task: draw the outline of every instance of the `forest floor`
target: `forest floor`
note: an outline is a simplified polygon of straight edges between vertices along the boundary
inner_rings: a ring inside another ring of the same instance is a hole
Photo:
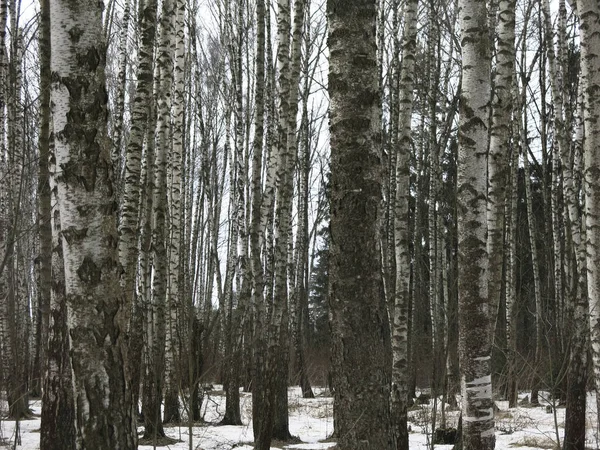
[[[564,407],[556,408],[556,415],[546,402],[535,408],[524,404],[508,410],[508,402],[496,401],[499,410],[496,415],[496,450],[506,450],[516,448],[523,450],[557,449],[557,432],[561,441],[564,431]],[[173,450],[193,449],[198,450],[251,450],[253,435],[251,421],[251,394],[241,393],[242,426],[216,426],[224,411],[224,397],[222,391],[215,390],[208,393],[203,408],[205,423],[192,428],[193,443],[190,448],[188,428],[186,424],[165,427],[167,435],[181,442],[164,447]],[[290,420],[290,432],[302,442],[292,444],[274,443],[272,449],[291,449],[318,450],[333,447],[335,443],[325,442],[333,430],[333,402],[331,397],[326,396],[323,389],[315,389],[316,399],[302,399],[299,389],[291,388],[289,392]],[[0,422],[0,448],[27,450],[39,450],[40,401],[32,401],[32,408],[36,415],[33,419],[20,422],[21,442],[15,448],[15,422],[2,418]],[[430,404],[412,407],[409,416],[411,430],[410,437],[410,449],[421,450],[430,448],[432,409]],[[591,394],[588,400],[587,424],[588,434],[587,448],[596,449],[600,447],[595,430],[596,406],[595,397]],[[447,426],[456,426],[459,411],[446,411]],[[453,445],[436,445],[434,450],[451,450]],[[152,446],[140,445],[139,450],[151,450]],[[521,394],[521,400],[527,394]],[[1,411],[6,411],[5,404]]]

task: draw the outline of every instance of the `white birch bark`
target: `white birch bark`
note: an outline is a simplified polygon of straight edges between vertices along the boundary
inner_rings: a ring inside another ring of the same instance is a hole
[[[495,443],[494,414],[491,379],[491,322],[488,289],[488,270],[486,204],[487,182],[485,175],[487,168],[487,136],[489,124],[490,80],[490,50],[486,3],[474,0],[459,0],[459,11],[460,37],[462,48],[462,84],[460,107],[458,173],[458,236],[459,266],[458,280],[460,317],[459,322],[459,354],[461,369],[463,437],[463,450],[492,450]]]
[[[498,3],[496,74],[492,110],[492,118],[488,170],[488,193],[487,214],[488,232],[487,251],[490,256],[489,291],[492,320],[495,322],[500,301],[502,274],[504,255],[504,222],[506,186],[508,171],[509,140],[513,100],[512,96],[515,65],[515,0],[503,0]],[[492,328],[492,340],[495,332]]]
[[[140,188],[142,148],[151,109],[150,102],[154,82],[153,59],[156,28],[156,0],[141,0],[139,26],[141,34],[141,43],[138,56],[137,82],[132,107],[131,130],[125,153],[125,166],[121,218],[119,224],[119,257],[123,272],[121,283],[125,293],[127,302],[131,303],[135,295],[135,277],[137,265],[138,247],[138,233],[140,202]]]
[[[48,181],[53,207],[49,218],[51,227],[51,266],[52,286],[49,307],[48,341],[48,360],[45,368],[40,433],[40,450],[76,450],[75,409],[72,370],[69,354],[70,341],[67,323],[67,310],[64,273],[64,262],[61,243],[60,213],[58,209],[57,192],[54,177],[56,173],[56,167],[53,163],[48,169],[52,175]],[[45,139],[50,140],[49,129]],[[53,147],[48,149],[48,154],[53,152]],[[42,13],[46,8],[42,7]]]
[[[510,407],[516,407],[517,400],[516,369],[517,309],[517,249],[516,245],[517,217],[517,204],[518,168],[519,156],[518,148],[514,145],[510,157],[510,181],[507,198],[506,207],[506,215],[508,219],[506,226],[506,237],[505,252],[507,256],[506,261],[506,297],[505,316],[507,378],[507,395]]]
[[[290,0],[278,0],[277,21],[277,61],[278,77],[277,81],[278,117],[276,138],[277,146],[277,159],[274,227],[273,231],[274,241],[274,275],[273,312],[269,335],[269,364],[273,383],[272,387],[274,394],[274,424],[273,437],[285,440],[290,438],[287,410],[287,377],[281,377],[287,371],[289,352],[288,320],[289,316],[288,301],[288,243],[290,224],[293,175],[292,171],[295,155],[291,154],[290,128],[296,129],[296,115],[292,124],[290,99],[291,85],[290,56],[291,4]],[[297,84],[293,90],[297,93]]]
[[[125,0],[123,11],[122,22],[119,37],[119,58],[115,100],[115,113],[113,117],[113,130],[112,137],[113,141],[112,156],[115,178],[119,193],[121,193],[123,187],[122,182],[123,157],[121,148],[124,122],[124,115],[125,93],[127,83],[128,41],[130,14],[130,6],[131,0]]]
[[[178,347],[182,333],[178,331],[181,325],[178,321],[178,317],[183,313],[181,301],[181,288],[179,284],[180,274],[180,253],[182,237],[181,199],[182,179],[182,157],[184,149],[184,118],[185,96],[184,76],[185,54],[185,2],[181,0],[176,0],[175,5],[174,36],[175,44],[173,84],[174,93],[172,101],[171,112],[173,118],[172,125],[172,147],[170,152],[168,181],[169,189],[169,245],[168,256],[169,260],[167,302],[168,307],[167,330],[167,349],[165,383],[165,402],[164,421],[178,423],[180,419],[178,398],[180,382],[178,371],[179,364]]]
[[[250,262],[252,285],[252,307],[254,327],[253,332],[254,344],[252,375],[254,388],[252,416],[255,447],[261,450],[270,448],[271,424],[271,417],[263,412],[270,411],[266,375],[266,329],[267,309],[264,302],[264,278],[261,257],[261,238],[262,206],[263,198],[261,184],[261,176],[262,170],[265,110],[265,0],[257,0],[256,9],[257,32],[256,39],[256,59],[255,102],[256,106],[251,184]]]
[[[418,0],[412,0],[406,3],[404,14],[404,28],[402,38],[402,67],[399,74],[398,95],[399,114],[398,119],[398,147],[392,149],[397,155],[395,171],[395,191],[394,214],[395,220],[394,224],[396,273],[392,330],[392,378],[390,406],[396,441],[396,449],[401,450],[408,450],[409,444],[407,421],[408,391],[408,318],[410,268],[409,253],[409,171],[411,144],[411,121],[413,105],[413,94],[417,29]]]
[[[585,214],[587,265],[588,269],[587,276],[589,308],[590,334],[595,385],[597,394],[600,390],[600,226],[599,222],[600,200],[600,187],[597,182],[600,172],[600,98],[598,90],[600,83],[600,63],[599,59],[600,45],[600,8],[596,2],[585,0],[578,0],[577,5],[577,11],[580,21],[580,36],[582,49],[581,58],[582,63],[581,70],[584,87],[584,131],[583,147],[585,166]]]
[[[103,40],[101,19],[102,5],[79,1],[57,1],[51,2],[51,64],[53,76],[52,97],[57,174],[56,178],[62,234],[69,333],[71,338],[71,361],[73,369],[78,449],[136,449],[137,434],[126,370],[124,294],[119,284],[120,270],[117,257],[117,238],[116,215],[110,147],[106,132],[105,47]]]

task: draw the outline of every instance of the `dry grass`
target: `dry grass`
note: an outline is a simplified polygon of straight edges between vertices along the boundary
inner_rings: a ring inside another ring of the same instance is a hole
[[[543,449],[556,450],[560,450],[560,449],[556,442],[548,437],[542,436],[527,436],[514,443],[510,444],[511,447],[533,447]]]

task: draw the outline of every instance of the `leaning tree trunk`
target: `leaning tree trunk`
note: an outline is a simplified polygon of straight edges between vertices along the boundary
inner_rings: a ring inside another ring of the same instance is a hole
[[[394,448],[389,411],[390,387],[389,328],[380,270],[379,235],[379,210],[381,202],[382,174],[380,140],[378,71],[376,53],[376,0],[351,0],[344,3],[329,1],[327,5],[330,56],[329,75],[331,153],[331,230],[330,299],[335,424],[339,447],[345,450],[386,450]]]
[[[459,133],[458,177],[457,181],[459,270],[458,275],[459,301],[459,354],[461,370],[463,435],[462,442],[463,450],[493,450],[495,445],[494,422],[494,410],[491,380],[491,319],[489,310],[490,304],[488,293],[488,256],[486,246],[487,225],[486,220],[487,164],[488,108],[490,96],[490,51],[486,4],[476,0],[459,0],[462,53],[462,76]]]
[[[117,233],[111,150],[106,131],[107,99],[105,84],[105,48],[101,24],[102,4],[79,1],[51,1],[51,63],[53,78],[52,96],[56,165],[62,170],[56,178],[62,235],[71,359],[76,410],[77,444],[79,449],[136,449],[137,433],[126,369],[126,350],[125,297],[119,284],[120,268],[117,256]]]

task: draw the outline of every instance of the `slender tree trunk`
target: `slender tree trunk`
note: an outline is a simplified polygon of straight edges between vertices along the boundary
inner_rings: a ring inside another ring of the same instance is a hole
[[[152,172],[147,169],[152,163],[150,152],[146,151],[144,162],[145,168],[142,173],[142,158],[144,137],[148,131],[150,117],[153,109],[151,100],[154,82],[153,60],[156,31],[156,22],[157,2],[153,0],[142,0],[139,10],[138,25],[141,35],[138,51],[137,82],[131,106],[131,127],[124,157],[124,183],[122,187],[121,216],[119,224],[119,259],[123,270],[121,281],[129,307],[127,312],[132,314],[127,322],[129,327],[129,357],[131,373],[131,382],[134,407],[138,412],[139,389],[142,373],[144,334],[144,308],[141,304],[146,295],[137,296],[135,288],[136,272],[140,278],[140,292],[142,292],[143,279],[146,275],[141,263],[138,271],[138,257],[146,258],[142,253],[148,251],[144,246],[140,252],[139,230],[144,237],[144,213],[140,211],[140,205],[145,205],[147,192],[141,195],[141,186],[146,186],[148,177]],[[152,144],[148,143],[147,148]]]
[[[185,94],[184,87],[185,41],[184,23],[185,17],[185,2],[181,0],[175,0],[175,21],[174,25],[175,43],[174,76],[173,75],[174,92],[172,103],[173,120],[172,127],[172,147],[169,160],[169,176],[168,180],[169,192],[169,246],[168,255],[169,259],[167,301],[167,312],[166,357],[164,423],[178,423],[181,419],[179,411],[179,392],[181,381],[181,362],[179,356],[180,343],[183,332],[179,331],[186,321],[180,320],[183,310],[180,281],[180,253],[182,237],[181,199],[182,179],[182,162],[184,147],[184,114]]]
[[[504,223],[506,188],[508,173],[508,160],[511,117],[513,106],[513,80],[515,68],[515,0],[501,0],[499,4],[497,27],[497,46],[495,86],[492,109],[492,118],[488,170],[489,183],[488,188],[487,216],[488,230],[487,250],[490,258],[489,265],[489,296],[492,309],[492,320],[495,322],[500,301],[504,254]],[[492,340],[496,333],[492,330]]]
[[[600,8],[594,1],[580,0],[577,4],[577,10],[580,20],[580,36],[582,48],[582,77],[584,97],[584,115],[585,131],[583,148],[585,163],[585,214],[586,238],[585,246],[587,254],[589,311],[592,356],[597,402],[600,406],[600,251],[600,229],[598,224],[600,207],[600,187],[597,182],[600,171],[600,96],[597,89],[600,84],[598,53],[600,49]]]
[[[509,407],[513,408],[517,406],[517,391],[516,368],[517,334],[517,248],[516,241],[517,226],[518,174],[518,150],[516,146],[512,150],[510,165],[510,187],[508,191],[506,210],[508,219],[505,245],[507,257],[506,266],[506,304],[505,308],[506,338],[506,359],[507,375],[506,379],[507,387],[507,398],[509,402]]]
[[[51,211],[51,197],[49,181],[50,123],[50,96],[51,82],[50,59],[50,28],[49,1],[43,0],[40,4],[39,37],[40,79],[40,110],[38,148],[39,153],[38,172],[38,206],[39,250],[39,302],[37,314],[39,319],[39,330],[36,337],[36,346],[37,350],[33,376],[37,381],[33,382],[35,386],[43,387],[47,361],[51,294],[52,286],[52,244]],[[40,395],[44,389],[38,389]]]
[[[309,239],[308,221],[310,160],[310,133],[308,119],[308,108],[307,104],[309,89],[308,56],[306,56],[304,79],[304,86],[302,116],[300,130],[301,142],[298,147],[298,227],[296,241],[296,249],[294,263],[294,283],[291,303],[294,307],[292,316],[295,372],[302,391],[303,398],[314,398],[307,371],[307,364],[305,354],[308,324],[308,305]]]
[[[52,242],[51,258],[52,286],[49,308],[48,361],[46,366],[42,404],[40,439],[40,450],[76,450],[76,432],[75,427],[76,413],[73,392],[72,366],[69,357],[69,337],[67,321],[66,287],[65,282],[64,263],[61,242],[60,213],[55,206],[51,216]],[[51,152],[49,128],[45,134],[41,132],[40,141],[44,135],[46,140],[42,145],[46,146],[49,157]],[[52,199],[56,205],[56,184],[52,183]],[[53,165],[50,169],[54,179],[57,168]],[[40,11],[44,13],[45,7]]]
[[[263,150],[265,106],[265,0],[257,0],[256,9],[257,32],[256,39],[256,64],[255,97],[256,110],[255,119],[254,150],[252,162],[251,193],[250,256],[252,288],[253,335],[254,341],[252,375],[253,388],[252,392],[253,402],[252,416],[254,435],[254,445],[257,450],[269,450],[272,430],[272,409],[270,405],[270,395],[266,367],[266,324],[267,314],[264,297],[264,279],[261,255],[262,204],[263,200],[261,181]]]
[[[173,34],[174,1],[168,0],[162,4],[161,35],[157,61],[157,69],[159,73],[156,133],[156,145],[151,177],[152,183],[151,241],[152,251],[152,283],[151,306],[148,311],[148,349],[150,357],[147,361],[144,388],[147,394],[144,415],[144,438],[154,440],[165,436],[162,425],[161,406],[163,395],[164,373],[167,362],[165,353],[167,310],[166,300],[168,276],[167,227],[167,155],[170,148],[169,144],[171,136],[169,120],[170,114],[173,63],[172,46]]]
[[[392,380],[390,405],[397,450],[408,450],[409,444],[407,421],[408,391],[408,318],[410,262],[409,257],[409,172],[411,141],[411,124],[417,30],[417,18],[418,0],[412,0],[406,3],[404,14],[404,29],[402,39],[402,67],[400,71],[398,90],[398,129],[397,148],[392,148],[392,152],[397,152],[397,162],[395,170],[396,196],[395,203],[394,224],[396,272],[392,337]],[[396,138],[392,137],[392,143]]]
[[[529,161],[527,139],[527,123],[524,98],[521,102],[522,119],[521,132],[522,159],[524,167],[525,193],[528,225],[529,241],[532,260],[532,267],[534,280],[535,312],[535,337],[536,341],[535,346],[534,366],[535,376],[530,400],[532,404],[539,404],[538,393],[539,393],[541,364],[542,362],[543,332],[542,323],[544,314],[542,309],[541,286],[539,263],[539,254],[536,241],[537,230],[533,208],[531,179],[532,175],[530,168]],[[525,91],[525,86],[523,86],[523,94]]]
[[[45,357],[40,357],[40,364],[43,371],[43,392],[40,437],[40,450],[75,450],[75,408],[73,396],[71,364],[69,358],[69,344],[64,276],[64,264],[60,239],[60,217],[57,207],[52,212],[51,203],[52,197],[56,205],[56,189],[51,196],[49,163],[51,154],[50,117],[50,2],[45,0],[40,3],[40,124],[39,149],[40,154],[39,187],[40,242],[41,265],[40,270],[40,308],[42,308],[42,337]],[[46,300],[45,288],[49,288],[50,297]],[[50,274],[44,273],[49,269]]]
[[[123,167],[122,146],[122,139],[124,123],[124,114],[125,94],[127,82],[128,42],[131,0],[126,0],[123,9],[122,23],[119,38],[119,46],[118,71],[116,87],[115,112],[114,110],[113,120],[112,141],[113,139],[112,158],[113,166],[115,173],[115,181],[120,198],[122,191],[123,175],[122,171]]]

